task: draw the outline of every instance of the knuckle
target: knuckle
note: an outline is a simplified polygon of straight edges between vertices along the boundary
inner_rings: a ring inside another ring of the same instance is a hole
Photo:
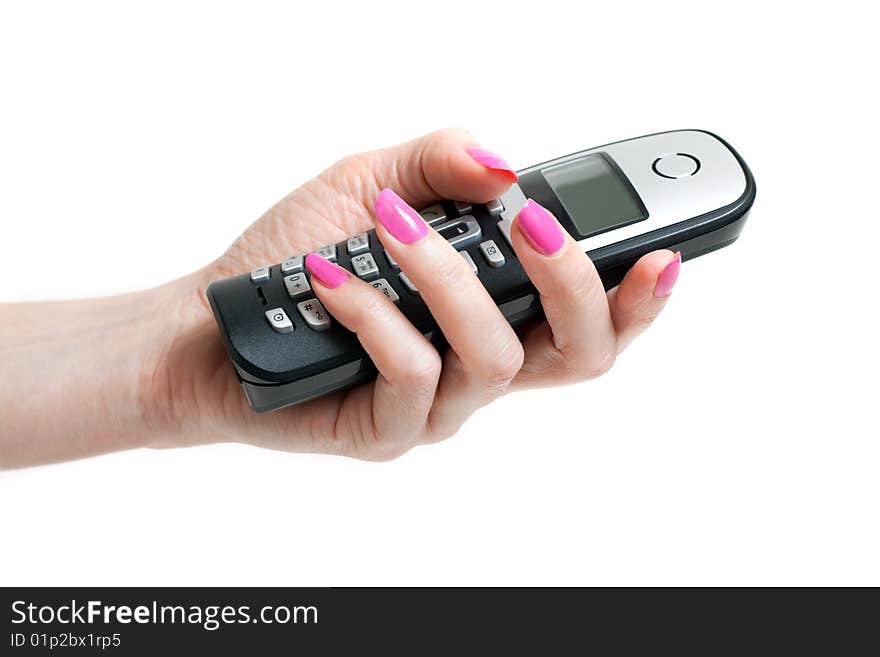
[[[481,369],[481,377],[489,387],[500,391],[505,389],[521,370],[524,360],[524,350],[521,343],[517,342],[507,347],[486,362]]]
[[[424,349],[424,353],[411,360],[405,371],[404,377],[404,382],[406,386],[417,390],[433,389],[439,379],[442,367],[442,363],[439,354],[432,348]]]
[[[585,380],[591,380],[600,377],[609,371],[614,365],[616,358],[616,351],[609,349],[589,358],[578,368],[580,377]]]

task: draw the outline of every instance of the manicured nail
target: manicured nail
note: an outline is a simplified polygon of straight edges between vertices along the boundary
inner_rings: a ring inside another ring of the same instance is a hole
[[[337,265],[314,253],[306,255],[305,266],[312,276],[326,286],[330,288],[335,288],[341,285],[348,280],[349,276],[345,269]]]
[[[533,247],[544,255],[552,255],[561,249],[565,241],[562,229],[552,214],[532,199],[528,199],[518,215],[517,222],[521,230]]]
[[[386,188],[380,193],[375,202],[375,211],[380,221],[387,231],[400,241],[407,244],[413,243],[423,238],[428,232],[427,225],[418,213],[394,192]]]
[[[501,172],[511,178],[511,182],[517,181],[517,175],[511,167],[502,157],[487,149],[479,147],[472,147],[465,150],[470,156],[470,157],[480,164],[491,170]]]
[[[674,257],[665,267],[658,276],[654,289],[654,296],[660,298],[669,296],[678,278],[681,266],[681,256],[680,252],[676,252]]]

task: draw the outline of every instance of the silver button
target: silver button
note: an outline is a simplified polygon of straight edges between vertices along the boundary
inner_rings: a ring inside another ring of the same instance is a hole
[[[465,202],[461,201],[454,201],[454,205],[456,213],[460,216],[467,213],[471,211],[472,207],[470,203]]]
[[[360,277],[366,279],[374,277],[379,273],[379,269],[372,254],[366,253],[351,258],[351,265],[355,273]]]
[[[399,273],[399,279],[410,292],[417,295],[419,294],[419,290],[413,283],[405,273]]]
[[[395,303],[399,301],[399,296],[384,277],[371,282],[371,285],[375,288],[383,292],[389,299]]]
[[[284,260],[281,264],[281,271],[285,274],[303,271],[303,255],[298,255],[296,256],[292,256]]]
[[[436,227],[436,231],[454,247],[458,250],[479,242],[482,236],[481,228],[479,224],[472,215],[465,215],[457,219],[454,219]]]
[[[328,314],[318,299],[312,298],[297,304],[297,308],[301,315],[308,325],[313,329],[321,331],[330,328],[331,322]]]
[[[347,252],[351,255],[362,253],[369,250],[369,238],[368,233],[361,233],[347,240]]]
[[[505,260],[504,256],[493,240],[486,240],[480,244],[479,248],[482,256],[491,267],[495,268],[500,267],[505,264]]]
[[[466,251],[459,251],[464,260],[467,262],[474,274],[478,272],[477,266],[470,254]]]
[[[293,325],[283,308],[275,308],[265,312],[265,315],[269,323],[276,332],[281,333],[289,333],[294,330]]]
[[[315,251],[316,254],[329,261],[336,261],[337,257],[337,251],[335,245],[327,245],[329,246],[324,246]]]
[[[442,205],[438,203],[427,207],[420,211],[420,214],[424,221],[430,225],[433,225],[446,220],[446,215]]]
[[[253,283],[260,283],[266,281],[270,279],[270,270],[269,266],[263,266],[255,269],[250,273],[250,278]]]
[[[284,283],[288,293],[291,298],[295,298],[304,294],[310,293],[311,289],[310,285],[306,277],[305,273],[295,273],[284,278]]]
[[[495,215],[499,214],[504,211],[504,206],[500,199],[496,198],[487,202],[485,207],[490,215]]]
[[[390,266],[395,269],[399,270],[400,268],[398,264],[394,258],[392,257],[390,253],[386,251],[385,254],[387,260]]]
[[[696,174],[700,167],[700,162],[692,155],[681,153],[676,153],[662,156],[656,159],[653,164],[653,169],[657,174],[666,178],[676,179],[688,177]]]

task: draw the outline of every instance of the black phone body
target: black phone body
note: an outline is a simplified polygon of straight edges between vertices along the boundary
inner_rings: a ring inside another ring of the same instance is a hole
[[[553,213],[595,264],[607,290],[617,284],[640,256],[657,249],[678,250],[685,261],[728,245],[738,238],[756,196],[755,181],[745,162],[729,144],[712,133],[698,130],[679,130],[625,140],[575,153],[519,171],[519,180],[502,197],[484,205],[445,200],[422,210],[422,217],[462,253],[511,324],[518,325],[543,316],[538,296],[512,250],[509,239],[511,224],[527,198],[533,198]],[[376,375],[374,367],[354,334],[332,320],[311,292],[301,253],[277,265],[260,267],[253,272],[213,282],[206,292],[224,343],[252,409],[263,412],[294,404],[367,381]],[[318,251],[389,295],[413,324],[441,349],[446,343],[416,289],[379,242],[373,230]]]

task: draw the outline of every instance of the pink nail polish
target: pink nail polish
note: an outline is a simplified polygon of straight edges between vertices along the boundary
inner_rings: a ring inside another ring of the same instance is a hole
[[[516,173],[504,159],[495,153],[487,149],[479,147],[472,147],[465,150],[470,156],[470,157],[483,166],[491,170],[504,173],[511,178],[511,182],[515,182],[518,178]]]
[[[330,288],[337,288],[349,279],[349,275],[344,269],[333,263],[314,253],[306,255],[305,266],[312,276],[324,285]]]
[[[400,241],[407,244],[413,243],[423,238],[428,232],[427,225],[418,213],[394,192],[386,188],[380,193],[375,202],[375,211],[380,221],[387,231]]]
[[[681,253],[677,251],[674,257],[658,275],[654,290],[654,296],[660,298],[669,296],[678,278],[681,266]]]
[[[565,243],[562,229],[552,214],[532,199],[528,199],[518,215],[517,222],[522,232],[534,248],[545,255],[551,255],[559,251]]]

